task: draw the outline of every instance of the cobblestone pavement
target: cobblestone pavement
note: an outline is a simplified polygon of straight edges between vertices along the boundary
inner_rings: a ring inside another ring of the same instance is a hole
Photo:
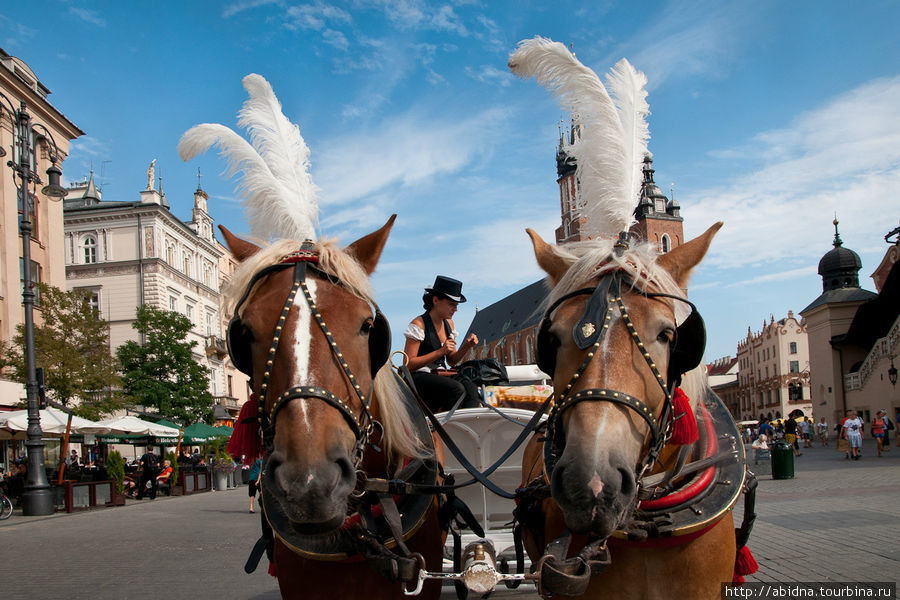
[[[279,598],[276,581],[266,574],[265,559],[253,575],[244,574],[242,566],[259,533],[258,515],[248,514],[246,487],[233,490],[154,500],[131,501],[124,507],[42,517],[23,517],[18,509],[7,521],[0,521],[0,564],[3,568],[0,598],[56,599],[237,598],[268,600]],[[772,480],[765,465],[759,465],[758,517],[750,544],[761,570],[747,581],[897,581],[900,567],[896,530],[900,515],[900,448],[895,447],[882,458],[876,458],[873,445],[867,440],[861,461],[847,461],[832,448],[805,449],[795,461],[794,479]],[[532,587],[512,591],[500,588],[492,597],[504,599],[537,598]],[[456,596],[446,587],[442,597],[448,600]],[[735,519],[740,521],[740,504]]]

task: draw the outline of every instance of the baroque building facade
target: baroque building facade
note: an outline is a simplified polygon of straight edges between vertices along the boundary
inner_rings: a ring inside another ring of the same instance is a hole
[[[797,319],[790,310],[786,318],[775,321],[773,316],[756,335],[748,328],[747,337],[738,343],[737,350],[738,378],[738,401],[737,412],[732,414],[737,420],[750,420],[765,417],[772,419],[785,417],[798,408],[807,416],[813,415],[810,391],[810,370],[809,349],[806,322]]]
[[[92,175],[85,181],[71,186],[65,202],[65,256],[67,289],[87,289],[95,310],[110,323],[110,344],[112,352],[127,340],[141,341],[133,325],[138,307],[145,305],[181,313],[192,323],[187,341],[194,341],[194,359],[208,369],[211,393],[218,405],[234,416],[248,396],[247,377],[235,369],[228,358],[223,337],[224,325],[219,292],[230,277],[234,260],[214,236],[214,222],[208,211],[208,196],[199,186],[194,193],[191,221],[183,222],[174,215],[165,194],[154,179],[154,163],[150,164],[147,186],[135,201],[103,201]]]
[[[0,91],[13,106],[4,101],[0,116],[0,147],[6,153],[0,161],[0,340],[10,342],[16,334],[16,327],[24,322],[22,290],[23,273],[22,254],[23,247],[19,227],[23,206],[18,180],[6,162],[12,158],[10,151],[13,145],[13,125],[9,115],[10,108],[18,110],[24,105],[34,124],[42,125],[49,130],[59,150],[57,166],[61,166],[69,152],[69,142],[84,133],[47,100],[51,92],[37,77],[26,63],[0,49]],[[65,273],[63,237],[63,204],[44,196],[40,191],[43,184],[32,185],[28,195],[32,229],[30,244],[31,263],[28,267],[33,282],[43,282],[61,288],[65,288]],[[0,375],[0,409],[16,406],[26,396],[25,387]],[[46,170],[51,166],[47,142],[39,142],[36,160],[37,166],[36,173],[46,182]],[[41,323],[40,300],[36,298],[34,317],[36,325]]]

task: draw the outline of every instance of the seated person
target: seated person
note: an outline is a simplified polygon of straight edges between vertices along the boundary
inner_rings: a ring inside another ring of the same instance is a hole
[[[163,460],[163,468],[159,475],[156,478],[156,484],[159,489],[167,491],[171,489],[171,483],[170,479],[173,473],[173,469],[169,460]]]
[[[125,495],[132,497],[135,497],[137,484],[133,477],[126,474],[123,482]]]
[[[443,276],[437,276],[433,286],[424,290],[423,303],[426,312],[412,320],[404,334],[406,338],[404,350],[408,358],[407,364],[418,392],[433,412],[447,411],[457,406],[461,408],[474,408],[480,404],[477,388],[472,381],[459,375],[447,376],[438,374],[439,370],[458,364],[469,350],[478,344],[478,338],[473,332],[458,349],[455,340],[458,334],[451,319],[459,303],[467,301],[462,292],[462,283],[458,280]]]

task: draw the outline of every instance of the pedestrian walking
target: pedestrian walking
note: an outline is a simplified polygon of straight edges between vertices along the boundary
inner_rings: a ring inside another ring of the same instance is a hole
[[[824,417],[820,417],[820,421],[816,425],[816,429],[817,435],[821,445],[824,447],[828,446],[828,425]]]
[[[259,484],[261,476],[261,458],[258,458],[254,463],[249,472],[249,512],[254,514],[254,502],[257,492],[259,489]]]
[[[850,416],[845,421],[843,425],[843,432],[850,445],[850,455],[853,460],[859,460],[860,456],[860,449],[863,437],[863,427],[864,423],[855,411],[850,411]]]
[[[887,425],[884,418],[885,411],[881,410],[878,410],[875,418],[873,418],[871,425],[871,433],[876,442],[877,453],[877,457],[882,457],[883,446]]]

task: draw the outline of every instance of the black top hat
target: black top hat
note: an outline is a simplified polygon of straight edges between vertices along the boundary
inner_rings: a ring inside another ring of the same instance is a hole
[[[466,302],[465,296],[461,293],[462,287],[462,282],[458,280],[448,277],[440,275],[436,277],[433,287],[425,288],[425,291],[436,295],[448,298],[456,302]]]

